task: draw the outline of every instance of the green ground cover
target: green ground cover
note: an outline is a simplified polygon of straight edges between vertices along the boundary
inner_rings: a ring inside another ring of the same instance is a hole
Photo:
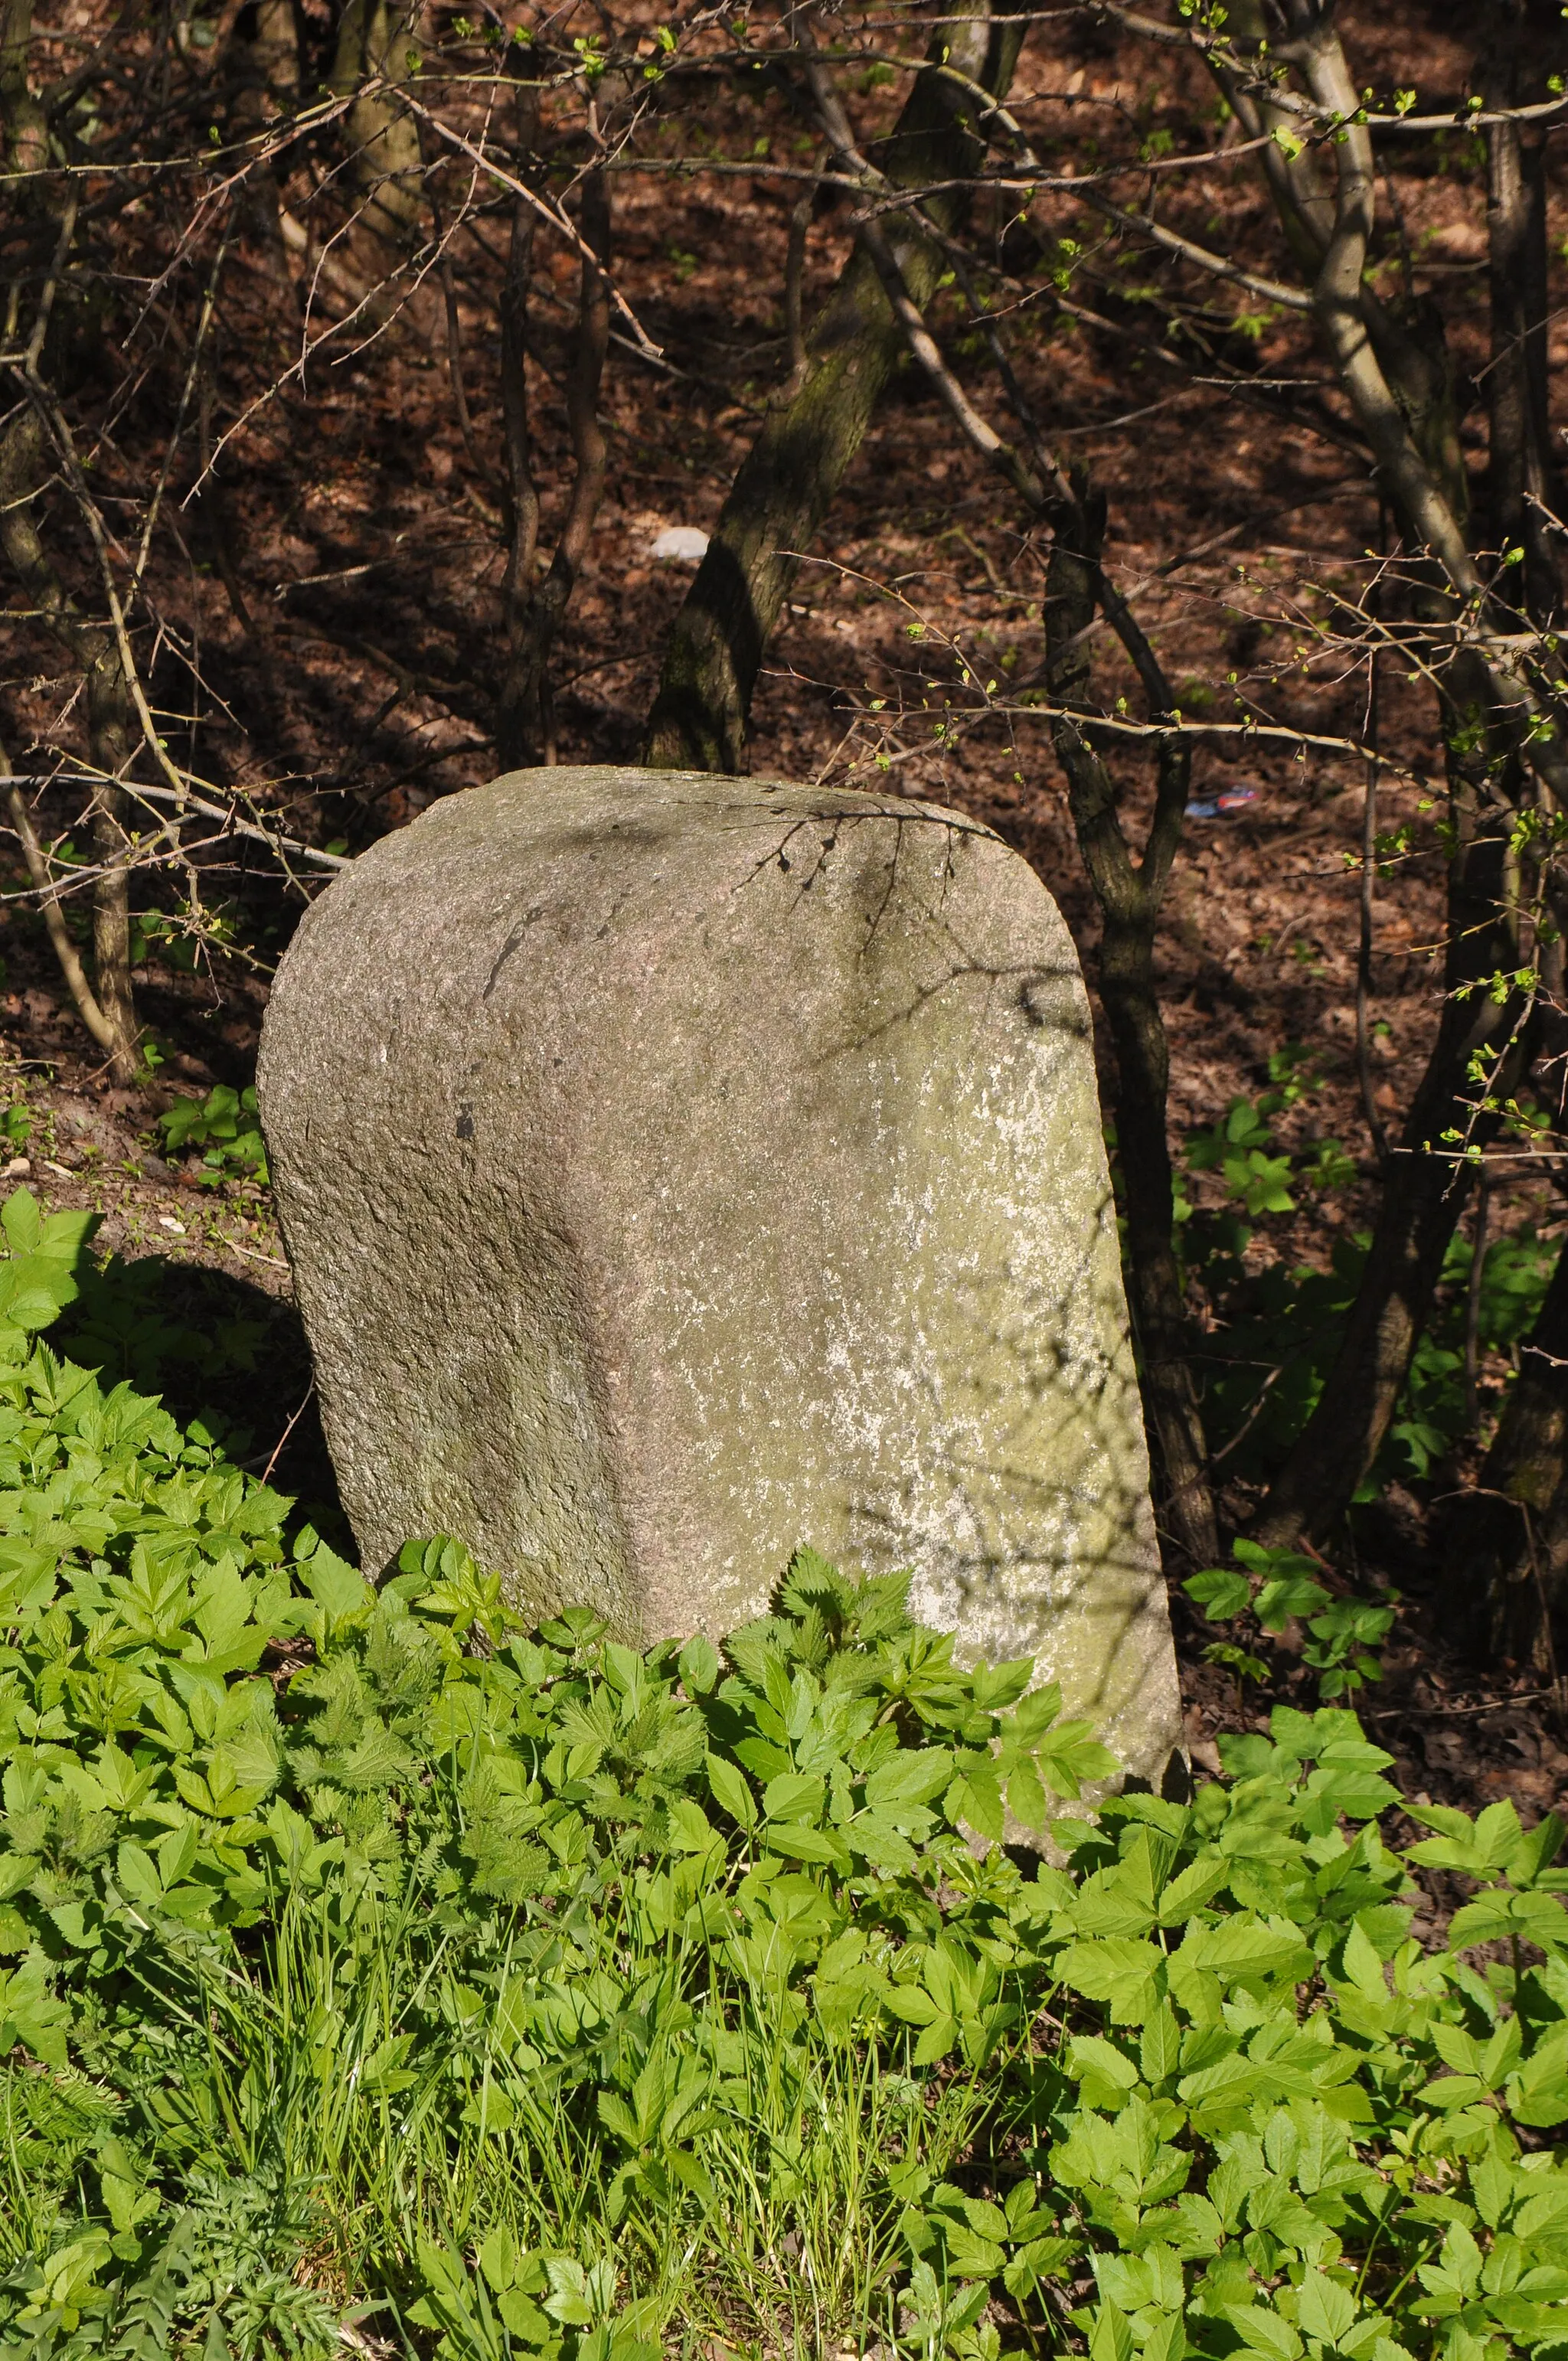
[[[456,1543],[416,1542],[378,1590],[225,1454],[219,1435],[57,1356],[41,1338],[73,1296],[87,1224],[7,1202],[0,1309],[0,2357],[322,2355],[350,2345],[473,2361],[652,2361],[656,2354],[1089,2355],[1090,2360],[1470,2361],[1568,2355],[1568,1918],[1556,1821],[1402,1806],[1430,1833],[1394,1850],[1400,1799],[1351,1712],[1277,1710],[1190,1799],[1080,1800],[1110,1760],[1021,1664],[959,1670],[945,1639],[910,1620],[899,1580],[857,1584],[803,1551],[769,1616],[728,1639],[632,1651],[581,1612],[526,1631]],[[1412,1935],[1417,1869],[1459,1898],[1444,1941]],[[1053,1835],[1054,1863],[1007,1843],[1004,1816]]]

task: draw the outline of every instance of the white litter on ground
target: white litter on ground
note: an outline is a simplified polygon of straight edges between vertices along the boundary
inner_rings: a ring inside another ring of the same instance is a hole
[[[700,529],[687,526],[676,526],[662,530],[652,544],[651,555],[655,560],[692,563],[700,562],[708,546],[708,535]]]

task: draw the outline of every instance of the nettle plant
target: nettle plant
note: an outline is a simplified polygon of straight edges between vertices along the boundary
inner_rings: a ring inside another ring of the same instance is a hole
[[[1184,1800],[1102,1791],[1113,1762],[1024,1664],[966,1668],[907,1612],[903,1578],[857,1583],[802,1551],[768,1615],[725,1640],[630,1648],[579,1609],[528,1631],[456,1543],[417,1542],[374,1587],[202,1433],[55,1356],[38,1336],[70,1293],[82,1224],[12,1199],[0,1285],[0,2356],[323,2355],[367,2337],[447,2361],[639,2361],[707,2342],[757,2354],[842,2350],[991,2361],[1005,2350],[1219,2361],[1488,2361],[1568,2349],[1568,1922],[1558,1822],[1404,1806],[1351,1712],[1275,1710],[1268,1735],[1224,1741],[1225,1773]],[[1440,1943],[1415,1937],[1413,1870],[1469,1891]],[[1382,1827],[1401,1807],[1431,1833],[1399,1854]]]

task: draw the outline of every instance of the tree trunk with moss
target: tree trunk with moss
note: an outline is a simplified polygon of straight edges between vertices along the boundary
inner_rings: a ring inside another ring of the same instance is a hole
[[[401,267],[417,244],[423,204],[421,144],[417,122],[399,102],[398,86],[407,71],[407,52],[416,42],[421,11],[417,0],[411,5],[387,0],[349,0],[341,20],[333,71],[333,89],[339,93],[357,93],[346,114],[345,127],[352,178],[362,204],[353,243],[371,290],[378,289]]]
[[[650,767],[737,773],[743,769],[749,710],[764,651],[805,551],[814,538],[871,423],[878,400],[907,348],[872,258],[860,243],[809,335],[805,378],[769,417],[734,481],[712,539],[670,636],[642,757]],[[934,190],[922,207],[883,215],[883,229],[916,304],[928,304],[945,266],[942,247],[921,217],[947,235],[962,220],[969,181],[983,161],[982,93],[1001,98],[1011,81],[1025,27],[1007,10],[987,8],[944,22],[892,135],[874,152],[879,170],[899,190]]]
[[[1385,1180],[1370,1253],[1330,1378],[1257,1518],[1260,1538],[1276,1544],[1327,1536],[1343,1518],[1386,1437],[1431,1312],[1446,1250],[1468,1195],[1472,1167],[1457,1151],[1481,1149],[1497,1128],[1490,1102],[1506,1100],[1525,1070],[1530,994],[1519,982],[1521,944],[1519,863],[1508,849],[1515,813],[1549,752],[1536,746],[1526,762],[1528,705],[1499,662],[1466,644],[1460,627],[1467,608],[1486,612],[1474,549],[1450,359],[1436,307],[1413,297],[1381,304],[1369,287],[1368,262],[1376,224],[1376,159],[1332,12],[1310,0],[1280,0],[1288,39],[1272,38],[1269,55],[1297,72],[1316,105],[1343,124],[1332,145],[1267,143],[1268,111],[1232,71],[1216,68],[1245,132],[1271,146],[1263,160],[1289,242],[1312,274],[1311,301],[1318,328],[1401,532],[1412,622],[1436,683],[1448,749],[1450,858],[1444,1005],[1437,1040]],[[1277,20],[1245,2],[1235,22],[1243,39],[1255,39]]]

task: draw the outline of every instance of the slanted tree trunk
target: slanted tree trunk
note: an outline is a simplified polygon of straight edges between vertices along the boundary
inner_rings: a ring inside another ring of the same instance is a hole
[[[1497,1121],[1477,1101],[1507,1096],[1526,1067],[1529,992],[1516,983],[1521,955],[1518,863],[1507,849],[1513,816],[1535,770],[1555,760],[1538,748],[1525,760],[1531,700],[1507,661],[1467,643],[1457,626],[1467,605],[1481,598],[1481,578],[1467,537],[1467,498],[1442,328],[1428,306],[1379,306],[1365,275],[1376,214],[1376,159],[1331,8],[1323,0],[1278,0],[1288,38],[1272,41],[1270,56],[1295,70],[1317,104],[1343,125],[1323,154],[1334,173],[1329,187],[1310,146],[1288,157],[1274,147],[1264,163],[1291,245],[1311,271],[1316,322],[1401,528],[1419,621],[1430,631],[1429,659],[1442,698],[1449,758],[1451,844],[1444,1007],[1438,1038],[1398,1148],[1388,1160],[1373,1244],[1336,1360],[1316,1407],[1265,1502],[1258,1530],[1271,1543],[1327,1534],[1342,1519],[1387,1433],[1431,1310],[1447,1246],[1467,1198],[1471,1171],[1454,1149],[1485,1146]],[[1223,74],[1248,133],[1270,127],[1248,93]],[[1263,25],[1245,1],[1241,27],[1251,38]]]
[[[804,381],[766,422],[735,478],[707,550],[667,642],[660,685],[648,723],[643,759],[649,766],[737,773],[744,767],[747,722],[764,650],[795,577],[799,554],[808,548],[864,436],[882,392],[905,351],[905,336],[871,255],[861,242],[809,334]],[[980,91],[1000,98],[1010,82],[1025,28],[1010,10],[984,0],[971,10],[945,16],[894,132],[875,154],[886,180],[902,190],[935,189],[922,208],[926,219],[948,234],[961,219],[967,194],[956,185],[975,174],[984,156]],[[941,248],[914,207],[884,215],[883,231],[914,302],[924,310],[945,267]]]
[[[60,904],[58,883],[37,835],[27,798],[21,788],[13,785],[6,792],[5,803],[56,957],[76,1012],[95,1042],[114,1058],[119,1046],[115,1027],[105,1015],[84,970]],[[10,775],[10,761],[0,746],[0,767]]]

